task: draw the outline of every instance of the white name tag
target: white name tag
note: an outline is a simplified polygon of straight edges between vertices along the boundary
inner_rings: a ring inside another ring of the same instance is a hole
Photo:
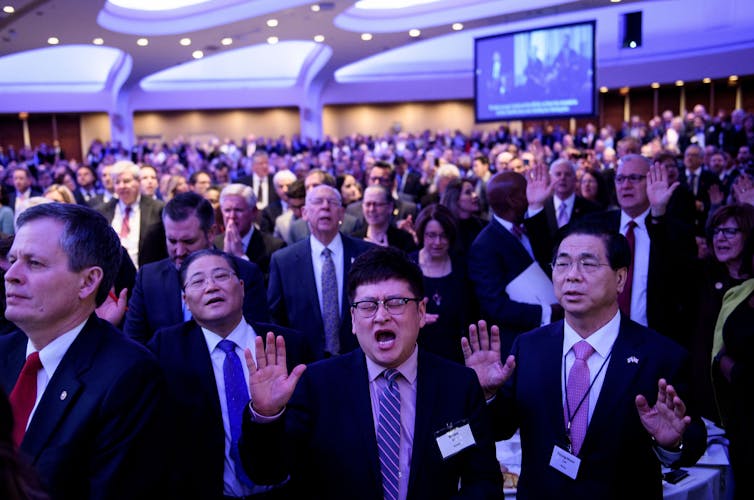
[[[445,459],[456,454],[464,449],[474,445],[475,441],[472,432],[468,423],[467,424],[451,429],[437,437],[436,440],[442,455],[443,459]]]
[[[557,446],[554,446],[553,452],[551,457],[550,466],[556,469],[572,479],[576,479],[580,465],[580,459],[567,451]]]

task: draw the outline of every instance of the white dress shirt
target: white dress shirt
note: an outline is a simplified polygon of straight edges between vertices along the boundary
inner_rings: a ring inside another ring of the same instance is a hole
[[[129,233],[127,237],[120,237],[122,246],[125,248],[134,264],[138,266],[140,230],[140,197],[130,206],[131,210],[129,217]],[[111,225],[117,234],[120,235],[125,215],[126,205],[123,201],[118,201],[113,219]]]

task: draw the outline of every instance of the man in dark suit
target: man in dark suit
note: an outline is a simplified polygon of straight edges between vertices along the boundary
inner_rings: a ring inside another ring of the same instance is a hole
[[[722,184],[717,176],[703,165],[704,153],[701,147],[697,145],[689,145],[684,152],[684,163],[685,169],[681,171],[680,179],[682,184],[686,186],[693,196],[695,201],[695,221],[694,230],[696,235],[703,236],[705,233],[705,228],[710,208],[710,201],[709,190],[714,184],[722,190]]]
[[[16,215],[26,208],[29,198],[36,196],[41,196],[42,192],[40,188],[32,185],[32,175],[28,168],[24,166],[19,166],[14,169],[12,177],[14,189],[9,195],[9,205],[13,210]]]
[[[293,491],[308,498],[335,500],[358,498],[372,500],[387,498],[441,499],[445,498],[502,499],[500,475],[480,388],[472,373],[458,365],[423,351],[415,345],[420,328],[425,324],[426,302],[421,271],[397,249],[376,247],[358,257],[349,272],[348,291],[354,333],[361,347],[351,353],[306,367],[298,365],[288,376],[284,341],[268,339],[266,353],[260,338],[256,339],[256,365],[247,351],[252,406],[245,409],[240,451],[247,472],[261,483],[276,483],[289,477]]]
[[[410,217],[415,221],[418,211],[416,203],[401,199],[397,196],[396,187],[396,175],[393,166],[389,163],[382,161],[377,161],[368,172],[367,182],[367,186],[374,185],[381,185],[389,191],[394,199],[394,204],[392,216],[392,223],[396,223]],[[354,216],[365,226],[362,200],[349,204],[346,210],[346,214]]]
[[[272,178],[273,185],[279,199],[269,203],[261,212],[259,227],[261,231],[270,234],[274,233],[276,219],[288,210],[288,199],[287,194],[289,186],[296,180],[295,174],[289,170],[279,170]]]
[[[212,247],[214,212],[209,202],[197,193],[183,193],[176,196],[167,204],[163,213],[163,220],[168,258],[146,265],[139,270],[127,312],[123,330],[126,335],[139,342],[146,343],[158,329],[180,324],[192,317],[182,298],[178,270],[185,259],[194,252]],[[234,256],[245,291],[243,309],[245,317],[257,321],[269,321],[269,314],[263,276],[257,265]]]
[[[617,299],[627,280],[630,252],[625,236],[591,225],[574,228],[559,246],[553,264],[554,291],[565,311],[565,319],[517,337],[505,364],[501,364],[499,334],[495,326],[489,339],[485,325],[462,341],[467,366],[475,368],[487,397],[495,396],[490,405],[496,439],[507,439],[520,428],[523,459],[516,498],[611,498],[662,498],[661,466],[692,466],[706,448],[706,431],[701,418],[689,416],[683,399],[690,375],[689,355],[676,343],[636,323],[620,313]]]
[[[84,206],[91,206],[91,202],[95,199],[98,194],[96,187],[96,175],[93,168],[87,165],[80,165],[76,171],[76,179],[77,187],[73,193],[77,203]]]
[[[123,499],[160,497],[168,493],[162,489],[165,462],[160,444],[165,422],[161,415],[164,392],[164,377],[153,357],[142,347],[130,341],[108,323],[95,317],[95,307],[103,302],[112,285],[121,255],[120,241],[104,217],[91,209],[74,204],[51,203],[29,208],[18,218],[18,229],[9,255],[10,267],[5,275],[7,304],[4,315],[19,327],[15,332],[0,337],[0,387],[10,395],[15,424],[13,435],[21,453],[37,471],[53,499]]]
[[[569,159],[559,159],[551,164],[549,171],[553,193],[545,202],[543,207],[550,236],[554,242],[558,234],[563,234],[569,224],[590,213],[598,211],[600,207],[576,194],[577,181],[576,176],[576,168]]]
[[[551,248],[543,212],[529,219],[524,219],[529,204],[527,198],[527,180],[516,172],[502,172],[492,177],[487,186],[487,193],[493,216],[489,223],[476,238],[469,251],[468,270],[481,310],[482,317],[495,324],[503,326],[504,352],[508,352],[515,336],[559,318],[561,313],[552,291],[552,285],[545,267],[551,258]],[[538,203],[542,202],[549,193],[547,168],[543,166],[533,170],[529,189],[533,194],[535,185],[538,193]]]
[[[232,411],[248,404],[248,373],[244,373],[243,352],[248,348],[254,350],[254,338],[271,331],[285,337],[289,367],[309,361],[303,340],[297,332],[264,323],[244,320],[244,283],[239,277],[238,260],[216,249],[207,249],[192,253],[182,263],[180,273],[184,300],[192,314],[193,320],[159,330],[148,344],[166,374],[172,426],[167,442],[162,444],[171,452],[170,465],[174,474],[170,479],[170,493],[175,498],[191,499],[252,498],[259,500],[274,498],[281,492],[252,484],[243,474],[237,461],[237,441],[240,434],[240,411],[234,416]],[[238,380],[223,370],[233,368],[234,356],[239,360],[235,367],[239,370],[242,401],[234,401],[227,396]]]
[[[354,259],[372,245],[363,241],[348,237],[338,231],[343,215],[342,199],[339,192],[331,186],[319,185],[308,192],[302,214],[310,229],[311,236],[273,254],[271,259],[268,292],[268,301],[273,320],[277,324],[293,328],[304,333],[313,350],[316,359],[350,351],[357,346],[352,334],[345,287],[345,278]],[[331,264],[334,268],[329,276],[333,283],[332,288],[325,285],[327,271]],[[332,260],[328,264],[326,254]],[[327,310],[331,312],[332,316],[326,315]]]
[[[127,250],[132,261],[139,267],[147,263],[154,262],[165,257],[166,252],[163,242],[164,236],[162,232],[161,221],[162,202],[151,198],[140,195],[139,166],[129,161],[119,161],[113,165],[111,173],[117,197],[96,208],[109,220],[113,228],[120,237],[122,245]]]
[[[252,157],[251,162],[251,174],[237,179],[238,183],[247,185],[252,188],[252,192],[256,197],[256,207],[261,211],[272,202],[279,200],[279,196],[275,190],[272,181],[272,177],[270,174],[269,157],[266,151],[256,151]]]
[[[269,273],[269,264],[272,253],[286,246],[284,241],[254,227],[254,222],[258,216],[257,202],[256,197],[249,186],[242,184],[230,184],[223,189],[220,196],[220,206],[226,232],[215,237],[215,243],[217,247],[237,257],[247,259],[259,266],[267,280]]]

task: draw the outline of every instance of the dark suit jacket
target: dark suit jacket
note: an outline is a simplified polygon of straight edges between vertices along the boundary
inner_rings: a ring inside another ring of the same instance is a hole
[[[182,291],[178,272],[173,262],[169,259],[164,259],[158,262],[147,264],[138,271],[132,296],[129,302],[123,330],[126,335],[139,342],[146,344],[158,329],[183,323],[184,319],[181,302]],[[244,317],[249,321],[269,321],[269,312],[262,273],[256,265],[247,261],[233,257],[239,269],[239,277],[244,283]]]
[[[309,342],[316,359],[323,359],[325,351],[324,326],[316,286],[309,239],[304,239],[273,254],[271,261],[268,291],[268,301],[273,321],[282,326],[287,326],[302,332]],[[343,289],[340,293],[341,306],[340,348],[342,354],[351,350],[358,346],[352,329],[349,301],[343,284]],[[344,259],[343,266],[345,283],[352,261],[373,245],[341,234],[344,251]]]
[[[140,207],[139,252],[139,259],[138,268],[148,263],[157,261],[167,257],[167,251],[165,243],[164,231],[161,218],[163,203],[145,196],[141,196],[139,201]],[[108,202],[95,208],[101,213],[112,223],[118,203],[118,199],[112,199]]]
[[[221,499],[223,494],[223,466],[225,455],[225,436],[217,387],[209,351],[200,327],[193,320],[159,330],[147,345],[156,356],[166,375],[171,427],[168,442],[160,444],[170,451],[171,455],[169,462],[172,473],[170,488],[172,498],[206,500]],[[269,330],[285,338],[288,368],[311,361],[311,354],[306,343],[298,332],[265,323],[250,323],[258,335],[265,335]]]
[[[265,180],[262,182],[266,182],[268,186],[268,198],[269,196],[268,204],[279,200],[277,193],[274,188],[274,185],[272,181],[273,175],[267,175]],[[247,185],[253,188],[253,175],[249,175],[239,178],[238,178],[236,182]],[[258,194],[254,191],[255,196]]]
[[[415,222],[417,216],[418,210],[416,203],[400,199],[394,199],[394,207],[392,215],[392,223],[405,219],[410,215]],[[351,215],[357,218],[364,227],[366,224],[363,213],[362,199],[349,204],[346,208],[346,214]]]
[[[275,227],[275,221],[278,216],[282,215],[283,211],[282,203],[279,199],[270,203],[261,211],[260,226],[260,230],[265,233],[273,234]]]
[[[549,466],[554,446],[567,447],[561,383],[563,367],[563,320],[517,337],[512,352],[516,357],[516,370],[490,405],[496,440],[508,438],[520,427],[523,459],[517,495],[519,499],[567,498],[580,499],[662,498],[660,464],[653,450],[651,437],[641,424],[634,399],[639,393],[646,397],[650,405],[656,404],[658,379],[665,378],[676,388],[686,403],[689,399],[688,386],[690,367],[688,354],[674,342],[623,317],[619,334],[614,345],[606,371],[604,382],[579,455],[582,463],[575,481]],[[700,418],[696,416],[684,435],[684,447],[679,465],[692,466],[706,449],[706,431]],[[638,359],[638,363],[627,362],[631,355]]]
[[[553,197],[551,196],[545,201],[544,208],[545,216],[547,223],[549,234],[553,245],[560,235],[565,234],[570,225],[584,216],[590,213],[596,212],[600,210],[599,206],[592,202],[577,195],[574,201],[574,206],[568,223],[562,228],[558,228],[557,215],[554,205]]]
[[[8,205],[15,213],[15,206],[17,194],[14,188],[11,185],[11,189],[7,189],[8,195],[8,201],[9,201]],[[39,187],[35,186],[30,186],[30,197],[42,196],[42,191]]]
[[[269,274],[269,264],[272,253],[286,246],[285,241],[256,229],[252,233],[246,252],[246,256],[259,267],[263,274],[266,284]],[[221,250],[224,250],[224,240],[225,232],[215,238],[215,246]]]
[[[311,365],[300,380],[282,418],[271,424],[252,423],[247,408],[239,447],[245,467],[252,479],[263,483],[276,482],[290,475],[292,488],[306,493],[301,498],[336,500],[357,498],[365,500],[383,499],[383,493],[365,355],[359,348],[349,354]],[[416,414],[408,492],[408,500],[463,498],[483,499],[501,498],[499,465],[496,460],[482,394],[475,375],[464,367],[419,350],[416,385]],[[469,419],[476,444],[443,461],[435,438],[435,432],[464,419]]]
[[[360,231],[365,227],[365,221],[347,213],[345,213],[341,224],[339,230],[342,234],[351,236]],[[309,237],[311,233],[307,222],[302,218],[293,221],[290,226],[290,236],[293,241],[297,242],[305,239]]]
[[[387,238],[387,242],[389,246],[399,249],[407,253],[410,253],[417,250],[417,246],[412,237],[408,232],[391,225],[389,225],[386,234]],[[367,227],[365,227],[351,236],[358,238],[365,238],[367,234]]]
[[[705,226],[709,212],[711,204],[709,196],[709,190],[712,185],[718,185],[721,191],[724,189],[718,176],[702,166],[697,173],[699,177],[697,184],[698,189],[696,195],[693,194],[693,188],[687,179],[685,169],[680,170],[679,181],[686,187],[687,187],[695,202],[700,202],[701,209],[695,209],[695,221],[694,219],[695,232],[700,235],[704,235]]]
[[[125,499],[158,497],[162,491],[166,463],[160,445],[165,423],[163,419],[164,377],[153,357],[146,349],[127,339],[110,324],[92,315],[66,353],[51,379],[34,414],[21,445],[20,449],[37,471],[54,499]],[[15,384],[25,359],[27,336],[19,330],[0,339],[0,385],[9,395]]]

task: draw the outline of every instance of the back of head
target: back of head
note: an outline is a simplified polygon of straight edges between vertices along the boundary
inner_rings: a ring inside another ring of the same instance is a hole
[[[496,216],[503,217],[513,209],[520,209],[518,201],[522,194],[526,203],[526,179],[520,174],[515,172],[505,171],[495,175],[488,181],[487,188],[487,196],[489,204]]]
[[[407,282],[415,297],[424,297],[423,282],[423,276],[421,270],[415,263],[411,262],[403,251],[390,247],[376,246],[357,257],[352,264],[347,279],[347,292],[349,301],[353,301],[356,295],[356,291],[359,286],[367,284],[373,284],[393,279]]]
[[[167,218],[175,222],[180,222],[185,220],[194,215],[199,219],[200,227],[203,231],[207,232],[211,229],[214,222],[214,211],[210,202],[200,195],[194,192],[188,192],[175,195],[165,206],[163,210],[163,219]]]

